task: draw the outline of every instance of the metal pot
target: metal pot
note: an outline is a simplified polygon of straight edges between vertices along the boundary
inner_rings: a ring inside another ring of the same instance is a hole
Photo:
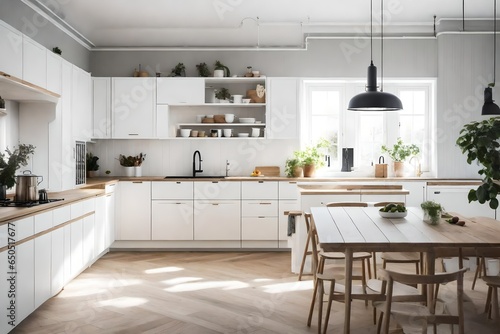
[[[24,202],[37,201],[38,199],[37,185],[38,185],[42,182],[43,178],[42,176],[38,176],[31,174],[31,171],[27,170],[21,175],[16,175],[16,181],[15,202]],[[39,177],[41,179],[38,181]]]

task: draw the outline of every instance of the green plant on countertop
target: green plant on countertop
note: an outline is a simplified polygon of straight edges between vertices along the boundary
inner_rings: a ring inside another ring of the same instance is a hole
[[[288,177],[300,177],[302,173],[302,170],[303,164],[299,159],[295,158],[290,158],[286,160],[285,167],[285,175]]]
[[[325,159],[326,149],[330,148],[330,143],[327,139],[321,138],[317,143],[306,147],[302,150],[298,150],[294,152],[294,157],[303,165],[301,166],[313,165],[317,168],[323,167],[325,164]]]
[[[228,67],[224,65],[219,61],[217,60],[215,63],[215,70],[223,70],[224,72],[224,76],[226,77],[230,77],[230,71]]]
[[[428,220],[429,222],[430,224],[434,225],[438,224],[441,217],[441,213],[445,210],[444,209],[439,203],[432,201],[425,201],[421,203],[421,207],[424,211],[424,212],[428,217],[428,219],[424,216],[424,221]]]
[[[206,63],[202,62],[204,63],[197,64],[196,66],[198,73],[200,77],[209,77],[211,73],[210,72]]]
[[[186,76],[185,69],[185,65],[182,63],[178,63],[171,71],[170,77],[184,77]]]
[[[99,169],[99,165],[97,164],[97,160],[99,160],[99,157],[95,156],[90,152],[89,151],[86,155],[86,170],[89,171],[98,171]]]
[[[475,159],[482,168],[478,170],[478,174],[482,175],[483,179],[483,183],[476,189],[470,189],[468,196],[469,202],[476,201],[482,204],[489,202],[489,207],[496,210],[499,206],[499,202],[497,196],[500,192],[500,117],[495,117],[479,122],[475,121],[468,124],[464,125],[456,142],[462,152],[467,155],[467,163],[471,164]]]
[[[143,161],[145,160],[146,155],[141,152],[139,155],[133,156],[127,156],[120,154],[118,159],[120,163],[120,165],[126,167],[141,166]]]
[[[220,100],[225,100],[230,98],[231,96],[228,89],[223,87],[221,88],[216,90],[215,95],[216,98]]]
[[[15,174],[17,169],[25,166],[28,164],[29,156],[33,154],[36,147],[30,144],[19,144],[19,146],[12,151],[8,148],[6,148],[5,153],[0,153],[0,185],[6,186],[7,189],[12,188],[15,184]]]
[[[401,138],[398,138],[396,144],[395,143],[392,149],[391,149],[384,145],[382,145],[381,150],[382,153],[388,153],[389,157],[395,162],[404,162],[408,158],[415,155],[419,154],[420,150],[415,144],[404,144]]]

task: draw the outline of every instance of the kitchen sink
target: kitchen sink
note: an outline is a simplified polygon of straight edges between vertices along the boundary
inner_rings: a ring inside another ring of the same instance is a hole
[[[212,176],[198,175],[194,177],[192,176],[166,176],[165,179],[183,179],[181,178],[188,179],[202,179],[206,178],[213,179],[217,178],[218,179],[223,179],[226,177],[224,176]]]

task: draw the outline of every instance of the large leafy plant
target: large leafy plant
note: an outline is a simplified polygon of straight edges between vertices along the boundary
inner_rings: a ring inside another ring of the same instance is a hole
[[[395,143],[392,149],[391,149],[384,145],[382,145],[381,150],[382,153],[387,153],[393,161],[398,162],[402,162],[406,160],[409,156],[417,155],[420,151],[418,147],[414,144],[404,144],[401,138],[398,138],[396,144]]]
[[[489,202],[490,208],[497,209],[499,205],[497,196],[500,191],[500,186],[499,182],[500,178],[500,117],[494,117],[480,122],[476,121],[464,125],[456,142],[461,149],[462,153],[467,154],[467,163],[471,165],[474,160],[483,167],[477,172],[483,177],[483,183],[476,189],[471,189],[468,195],[469,202],[476,201],[482,204]]]
[[[326,149],[330,146],[330,142],[326,139],[322,138],[315,144],[306,147],[302,150],[298,150],[294,152],[294,157],[299,161],[302,166],[313,165],[318,168],[323,167],[325,163],[325,159]]]
[[[16,170],[28,164],[29,156],[34,154],[35,146],[28,144],[21,144],[12,151],[8,148],[4,151],[7,153],[0,153],[0,185],[4,185],[8,188],[12,188],[15,184],[15,176]]]

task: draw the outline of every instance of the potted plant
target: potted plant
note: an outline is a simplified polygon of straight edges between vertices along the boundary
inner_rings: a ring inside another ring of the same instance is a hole
[[[215,96],[219,101],[221,103],[228,103],[231,96],[228,89],[223,87],[221,88],[216,90],[215,95]]]
[[[218,60],[215,62],[214,77],[230,77],[230,71],[228,67],[224,65],[219,61]]]
[[[294,157],[300,162],[303,167],[303,171],[304,177],[312,177],[315,175],[316,169],[323,167],[325,163],[324,157],[325,155],[324,151],[330,146],[330,142],[322,137],[316,144],[308,146],[303,150],[298,150],[294,152]]]
[[[421,203],[421,208],[423,209],[424,213],[424,222],[429,223],[427,224],[435,225],[439,224],[441,216],[441,214],[444,210],[444,209],[440,204],[433,201],[423,201],[425,202]]]
[[[288,177],[301,177],[303,174],[303,165],[301,161],[297,158],[290,158],[286,160],[285,167],[285,175]]]
[[[135,158],[132,156],[128,156],[120,154],[118,159],[120,164],[120,165],[124,167],[125,175],[126,176],[133,176],[134,174],[134,170]]]
[[[467,154],[467,163],[470,164],[476,160],[482,168],[478,170],[478,174],[483,176],[483,183],[476,189],[471,189],[468,195],[469,202],[476,201],[482,204],[489,202],[490,208],[497,209],[499,205],[497,197],[500,190],[500,117],[494,117],[480,122],[476,121],[466,124],[460,132],[460,136],[456,142],[461,149],[462,153]]]
[[[19,146],[12,151],[8,148],[6,148],[5,153],[0,153],[0,199],[6,199],[6,190],[12,188],[15,184],[15,174],[17,169],[28,164],[29,155],[34,154],[35,146],[28,144],[19,144]]]
[[[96,177],[98,173],[97,173],[99,169],[99,165],[97,164],[97,160],[99,160],[99,157],[95,156],[90,152],[89,151],[86,155],[86,167],[87,177]]]
[[[186,76],[185,71],[185,67],[183,63],[178,63],[171,71],[170,77],[184,77]]]
[[[417,155],[421,150],[414,144],[404,144],[401,138],[398,138],[396,144],[395,143],[392,149],[391,149],[384,145],[382,145],[381,150],[382,153],[388,153],[389,157],[393,160],[394,166],[394,172],[396,177],[402,177],[404,174],[404,161],[411,156]]]
[[[197,65],[196,66],[198,73],[200,77],[208,77],[210,76],[210,72],[206,63],[205,64],[204,62]]]

